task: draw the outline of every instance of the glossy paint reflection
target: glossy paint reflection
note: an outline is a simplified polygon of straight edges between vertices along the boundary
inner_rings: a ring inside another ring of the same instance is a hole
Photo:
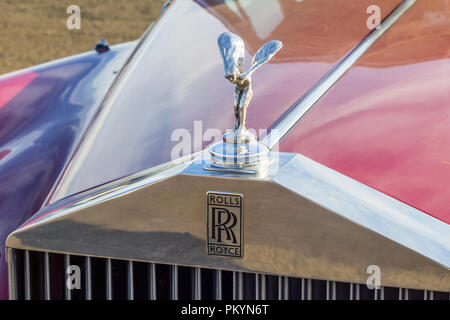
[[[234,124],[232,87],[223,77],[222,63],[217,47],[217,36],[226,31],[231,31],[243,38],[247,49],[245,65],[250,65],[249,59],[262,44],[273,39],[281,40],[284,44],[283,50],[263,68],[257,71],[253,77],[254,95],[247,117],[247,128],[267,129],[335,64],[370,32],[366,25],[366,8],[372,2],[364,0],[325,0],[320,2],[308,0],[301,2],[286,0],[256,1],[194,1],[180,0],[173,3],[155,26],[132,62],[130,67],[87,136],[69,167],[52,200],[57,200],[86,189],[172,160],[172,149],[180,142],[174,132],[178,129],[188,130],[194,138],[194,120],[202,121],[202,133],[213,128],[224,131]],[[400,1],[387,0],[379,1],[384,18]],[[198,151],[207,146],[211,141],[205,137],[204,141],[190,141],[191,152]]]
[[[101,101],[115,77],[114,72],[119,71],[135,45],[131,43],[115,48],[107,53],[99,55],[94,52],[72,57],[35,67],[25,71],[5,76],[0,79],[0,92],[8,93],[9,97],[0,109],[0,242],[1,246],[0,273],[0,299],[7,299],[7,271],[4,255],[4,242],[8,234],[18,227],[41,207],[75,149],[77,144],[96,113]]]
[[[450,173],[450,92],[450,27],[450,14],[448,1],[442,0],[418,1],[367,53],[328,93],[300,122],[297,126],[280,144],[280,151],[298,152],[329,167],[402,201],[450,224],[450,211],[448,206]]]

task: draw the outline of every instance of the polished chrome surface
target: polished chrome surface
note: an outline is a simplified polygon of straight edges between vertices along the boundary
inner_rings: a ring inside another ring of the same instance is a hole
[[[224,140],[233,143],[246,143],[253,139],[246,129],[245,125],[245,121],[247,109],[253,95],[251,83],[251,74],[263,64],[267,62],[281,49],[282,45],[281,41],[272,40],[262,46],[256,53],[252,60],[251,67],[247,72],[243,72],[244,53],[245,53],[243,40],[238,36],[229,32],[225,32],[218,37],[218,45],[223,59],[225,72],[225,78],[229,80],[234,86],[234,103],[235,123],[233,131],[229,135],[225,135]]]
[[[243,273],[241,272],[237,272],[233,271],[233,300],[243,300],[244,291],[243,280]]]
[[[127,266],[127,296],[128,300],[134,300],[134,278],[133,265],[133,261],[128,261]]]
[[[16,251],[13,249],[8,249],[6,250],[6,254],[8,265],[8,270],[9,292],[9,299],[11,300],[15,300],[19,299],[19,297],[17,291],[18,286],[17,271],[17,266],[16,261],[17,263]]]
[[[194,300],[201,300],[201,269],[199,268],[193,268],[192,271],[192,278],[194,290],[193,295]]]
[[[288,300],[289,296],[289,288],[288,277],[279,276],[278,279],[278,296],[280,300]]]
[[[214,294],[214,298],[217,300],[221,300],[222,298],[222,274],[221,270],[216,270],[214,273],[215,289]]]
[[[85,262],[85,272],[86,282],[85,280],[86,292],[85,299],[88,300],[92,300],[92,270],[91,257],[87,256],[86,255]]]
[[[373,44],[417,1],[415,0],[404,0],[392,13],[383,20],[379,27],[374,29],[364,40],[349,53],[331,70],[316,83],[299,101],[290,111],[286,113],[269,134],[262,142],[269,146],[270,149],[274,148],[278,143],[297,123],[317,102],[355,63],[358,59],[362,57]]]
[[[360,290],[359,284],[351,284],[350,287],[350,300],[359,300],[360,296]]]
[[[206,170],[212,170],[249,173],[264,175],[267,168],[270,164],[270,155],[269,148],[265,145],[257,141],[255,136],[246,129],[245,124],[247,108],[252,98],[253,94],[251,82],[251,77],[252,73],[269,60],[281,49],[282,45],[280,41],[272,40],[263,45],[256,53],[252,60],[251,67],[247,72],[243,72],[244,54],[245,54],[244,43],[240,37],[230,32],[224,32],[218,38],[218,43],[221,55],[223,60],[225,72],[225,78],[229,80],[234,86],[234,107],[235,123],[232,130],[224,134],[223,141],[214,145],[210,148],[211,160],[211,165],[204,166]]]
[[[326,299],[329,300],[336,300],[336,282],[334,281],[327,281],[326,284],[327,285],[326,290]]]
[[[178,289],[179,291],[178,282],[178,266],[174,265],[172,267],[171,265],[170,282],[171,286],[170,295],[171,300],[178,300]]]
[[[110,184],[107,190],[100,188],[70,203],[47,214],[18,230],[8,237],[7,247],[105,257],[248,272],[277,274],[289,276],[324,279],[335,281],[365,283],[367,265],[378,264],[383,272],[382,285],[446,291],[450,291],[450,245],[448,237],[450,226],[384,194],[359,183],[301,155],[280,153],[277,162],[272,165],[278,169],[266,177],[244,176],[203,170],[203,162],[199,160],[177,165],[156,175],[140,177],[134,174],[131,180],[122,179],[118,185]],[[242,260],[207,255],[205,251],[205,194],[211,190],[245,194],[245,256]]]
[[[263,274],[256,274],[255,277],[255,300],[266,300],[266,294],[265,275]]]
[[[31,298],[31,278],[30,261],[30,257],[29,252],[27,249],[25,252],[25,278],[24,276],[25,282],[25,300],[30,300]]]
[[[113,290],[112,271],[112,262],[110,258],[106,259],[106,266],[105,264],[106,270],[106,299],[108,300],[112,300],[113,298]]]
[[[67,272],[71,263],[70,255],[66,254],[64,257],[64,277],[65,281],[64,282],[65,294],[64,296],[65,300],[72,300],[72,294],[71,290],[67,284],[68,284],[68,276],[69,276],[68,272]]]
[[[50,300],[51,296],[50,291],[51,293],[50,278],[50,267],[49,254],[50,253],[46,252],[44,254],[44,299],[46,300]]]
[[[151,300],[155,300],[157,299],[156,290],[156,272],[155,265],[154,263],[150,263],[148,266],[148,271],[149,277],[148,275],[149,283],[149,299]]]

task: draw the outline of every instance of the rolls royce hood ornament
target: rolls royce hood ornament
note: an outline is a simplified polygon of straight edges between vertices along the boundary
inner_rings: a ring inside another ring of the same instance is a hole
[[[225,134],[222,142],[214,145],[210,148],[210,152],[212,165],[209,169],[216,170],[224,170],[249,173],[261,173],[265,171],[270,163],[269,147],[259,142],[253,134],[246,129],[245,124],[247,108],[253,96],[253,92],[251,82],[251,77],[254,72],[265,63],[269,61],[282,47],[282,43],[276,40],[270,41],[263,45],[256,53],[253,59],[249,70],[243,73],[243,66],[245,50],[243,40],[238,36],[229,32],[225,32],[218,37],[218,43],[220,51],[224,64],[225,76],[234,86],[234,107],[235,123],[233,129]]]

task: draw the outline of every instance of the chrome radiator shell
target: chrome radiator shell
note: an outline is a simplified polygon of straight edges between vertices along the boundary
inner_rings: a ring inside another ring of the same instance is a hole
[[[448,237],[450,226],[432,217],[300,155],[279,153],[272,173],[264,177],[205,171],[202,160],[181,162],[137,174],[62,201],[44,209],[29,222],[8,237],[6,247],[11,248],[77,255],[216,269],[240,272],[271,274],[294,277],[364,284],[368,277],[367,266],[378,265],[381,270],[381,285],[439,291],[450,291],[450,245]],[[206,230],[205,201],[206,193],[210,190],[244,194],[244,258],[209,256],[206,251]]]

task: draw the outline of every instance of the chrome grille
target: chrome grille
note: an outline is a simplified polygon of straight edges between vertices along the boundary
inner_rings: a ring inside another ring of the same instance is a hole
[[[72,255],[66,255],[13,249],[9,249],[8,259],[10,288],[10,299],[22,299],[107,300],[117,299],[140,300],[168,300],[172,299],[189,300],[241,299],[260,300],[450,300],[449,293],[402,288],[382,287],[377,290],[370,290],[364,285],[331,281],[218,270],[170,265]],[[80,289],[70,289],[65,284],[68,279],[67,268],[72,265],[80,267]]]

